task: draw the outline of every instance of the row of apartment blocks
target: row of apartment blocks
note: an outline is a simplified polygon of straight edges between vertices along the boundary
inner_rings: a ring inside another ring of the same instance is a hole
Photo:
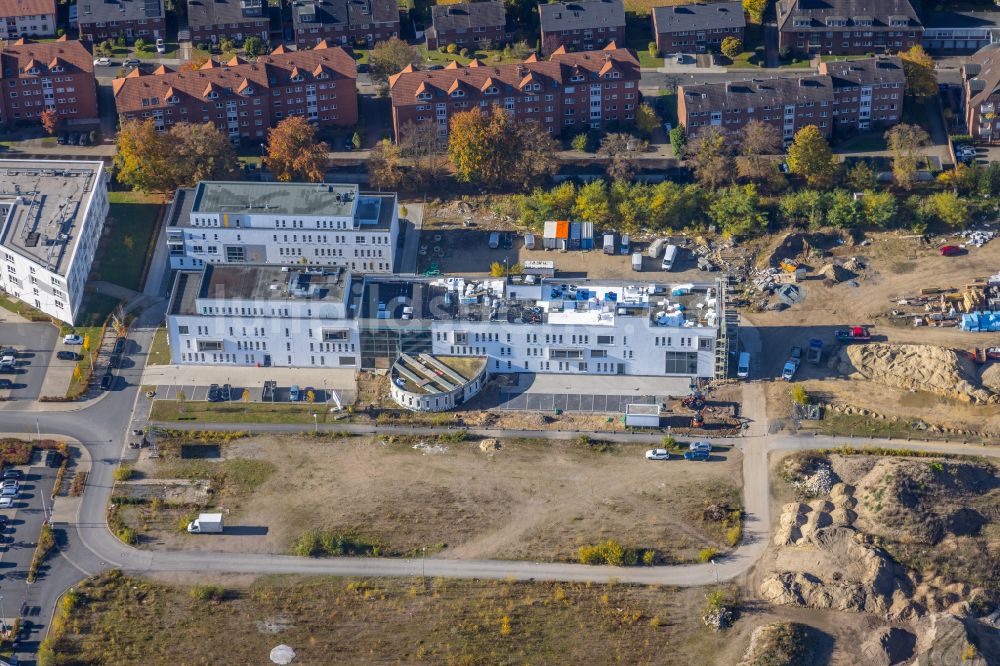
[[[797,131],[808,125],[816,125],[829,138],[833,133],[848,134],[894,125],[901,120],[906,78],[898,55],[820,63],[819,74],[794,78],[776,78],[678,86],[678,120],[687,128],[689,135],[694,136],[708,127],[716,127],[733,136],[750,121],[755,120],[777,126],[788,143]]]
[[[152,119],[157,129],[163,130],[178,122],[212,123],[231,138],[262,140],[269,129],[288,116],[302,116],[320,126],[355,125],[359,117],[356,86],[357,70],[353,57],[341,48],[320,43],[313,50],[289,51],[282,46],[250,63],[236,57],[224,64],[210,60],[195,71],[183,70],[174,71],[162,65],[151,74],[144,74],[138,67],[112,84],[119,119]]]
[[[962,66],[963,94],[965,101],[965,121],[969,132],[975,141],[983,143],[1000,143],[1000,120],[998,120],[998,109],[1000,109],[1000,44],[990,44],[974,54],[967,63]]]
[[[411,66],[390,78],[394,131],[398,139],[402,129],[409,124],[435,123],[441,137],[447,136],[450,117],[455,113],[478,108],[484,110],[500,107],[520,121],[540,123],[551,133],[633,124],[640,99],[639,90],[640,69],[638,60],[630,50],[619,47],[613,42],[602,50],[573,53],[558,48],[546,62],[533,55],[521,63],[487,66],[475,59],[465,67],[454,62],[442,70],[414,70]]]
[[[97,89],[93,68],[92,56],[79,41],[67,41],[64,37],[52,42],[32,43],[22,37],[0,50],[0,125],[24,122],[38,123],[42,114],[47,111],[54,111],[63,125],[76,126],[98,123]]]

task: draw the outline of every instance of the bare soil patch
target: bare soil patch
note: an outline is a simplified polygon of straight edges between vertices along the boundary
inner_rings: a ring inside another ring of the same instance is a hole
[[[379,544],[382,555],[404,555],[424,552],[443,557],[575,560],[578,547],[613,537],[627,547],[655,550],[659,562],[693,561],[701,548],[727,549],[724,523],[703,518],[706,504],[740,507],[740,454],[723,449],[708,465],[679,460],[652,462],[644,459],[644,446],[587,444],[565,441],[501,440],[498,446],[480,446],[478,440],[457,443],[433,438],[318,438],[290,437],[256,437],[223,444],[221,461],[195,460],[208,479],[213,465],[251,464],[271,470],[265,479],[248,491],[214,493],[208,505],[228,511],[227,525],[266,528],[248,535],[244,529],[233,535],[187,535],[178,528],[191,506],[122,506],[126,520],[151,542],[170,548],[284,553],[305,530],[321,529],[362,536]],[[168,459],[143,459],[136,468],[143,476],[177,476],[177,468],[191,463]]]

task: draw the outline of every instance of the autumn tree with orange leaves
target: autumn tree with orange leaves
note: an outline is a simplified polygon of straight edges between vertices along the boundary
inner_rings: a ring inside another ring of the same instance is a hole
[[[40,113],[40,120],[43,128],[49,135],[53,135],[58,127],[59,123],[59,115],[54,109],[49,109]]]
[[[290,116],[269,131],[266,147],[267,155],[264,159],[265,166],[273,172],[277,180],[282,182],[295,181],[322,182],[326,168],[329,146],[324,142],[318,142],[316,138],[316,129],[302,116]]]

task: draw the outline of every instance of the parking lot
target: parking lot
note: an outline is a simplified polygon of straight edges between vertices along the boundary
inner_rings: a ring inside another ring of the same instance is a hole
[[[0,586],[4,599],[4,605],[0,613],[4,617],[15,617],[18,613],[18,606],[26,596],[28,587],[26,577],[46,514],[43,505],[43,500],[48,503],[52,492],[58,468],[45,466],[43,451],[36,450],[30,466],[16,467],[24,473],[21,485],[21,492],[14,508],[0,511],[9,521],[0,535],[0,575],[2,579]]]
[[[231,386],[229,402],[244,402],[244,392],[246,392],[246,402],[291,402],[291,386],[286,385],[276,387],[265,394],[265,386],[245,387]],[[207,401],[210,387],[206,385],[161,385],[155,387],[155,398],[165,400],[177,400],[182,394],[184,400],[193,401]],[[299,385],[299,402],[307,402],[306,396],[309,389],[313,391],[315,403],[334,402],[332,394],[333,389],[327,388]],[[343,404],[350,404],[354,402],[356,391],[337,388],[337,394]]]
[[[55,362],[54,351],[58,344],[59,329],[48,323],[38,323],[6,321],[0,323],[0,347],[13,347],[17,353],[14,371],[0,374],[0,378],[10,381],[11,385],[0,390],[0,396],[8,400],[35,400],[42,394],[47,374],[51,365]],[[61,393],[65,393],[65,386]]]

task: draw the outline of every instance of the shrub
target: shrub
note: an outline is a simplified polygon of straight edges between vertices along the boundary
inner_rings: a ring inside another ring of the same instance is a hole
[[[133,529],[129,527],[120,527],[115,533],[119,540],[128,545],[134,545],[138,543],[138,533]]]
[[[801,405],[805,405],[809,404],[810,399],[808,394],[802,386],[798,385],[791,386],[790,392],[791,398],[794,403]]]
[[[189,593],[192,599],[199,601],[220,601],[224,599],[226,592],[222,586],[216,585],[199,585],[191,588]]]
[[[726,542],[730,547],[734,547],[742,540],[742,525],[736,524],[729,528],[726,533]]]
[[[717,549],[713,547],[707,547],[702,549],[699,553],[699,561],[702,563],[706,563],[712,560],[717,557],[718,553]]]
[[[454,43],[449,43],[447,46],[447,53],[449,54],[453,54],[457,53],[458,49],[457,45]]]
[[[625,548],[614,539],[610,539],[605,542],[590,546],[581,546],[578,550],[579,561],[584,564],[596,565],[605,564],[615,566],[634,566],[638,559],[636,551]]]
[[[377,556],[381,553],[378,544],[364,537],[332,531],[310,529],[300,535],[292,549],[294,554],[305,557],[358,555],[369,556]]]
[[[589,145],[588,136],[586,133],[581,133],[574,136],[571,141],[571,147],[575,150],[583,152],[587,151],[588,145]]]
[[[654,57],[658,57],[659,53],[657,46],[655,41],[650,41],[647,45],[648,53],[649,51],[650,56]]]
[[[122,465],[115,470],[114,475],[114,479],[117,481],[122,482],[130,480],[133,477],[134,471],[132,467],[124,465]]]
[[[468,57],[469,52],[467,48],[464,48],[460,49],[459,54],[462,57]]]

